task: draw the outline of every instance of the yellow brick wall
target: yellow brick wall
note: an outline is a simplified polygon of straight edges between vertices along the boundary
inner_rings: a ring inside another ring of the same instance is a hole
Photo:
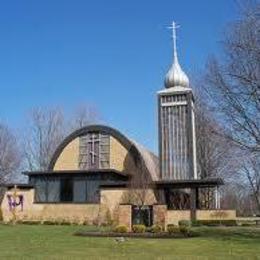
[[[236,210],[197,210],[196,213],[196,218],[199,220],[232,220],[236,219]]]
[[[132,157],[127,150],[118,140],[111,136],[110,139],[110,168],[117,170],[121,172],[130,173],[135,173],[135,165]],[[79,158],[79,138],[76,138],[67,145],[63,150],[59,156],[54,166],[54,170],[79,170],[78,164]]]
[[[63,150],[59,156],[55,164],[54,169],[55,170],[77,170],[79,169],[78,165],[79,155],[79,138],[76,138],[70,142]]]
[[[116,189],[102,189],[100,193],[101,195],[101,204],[108,208],[110,211],[112,215],[113,215],[115,211],[116,211],[118,206],[122,201],[122,199],[126,191],[126,188],[120,188]]]
[[[130,205],[120,205],[119,208],[119,219],[118,221],[119,225],[125,225],[127,227],[128,231],[131,231],[132,227],[132,213],[131,215],[132,210],[132,206]]]
[[[171,224],[178,225],[178,222],[181,220],[190,220],[190,210],[168,210],[166,216],[166,225]]]
[[[111,136],[110,139],[110,168],[113,169],[123,172],[125,172],[130,173],[130,174],[135,172],[135,165],[132,157],[129,153],[128,151],[118,140]]]
[[[55,204],[33,203],[34,199],[34,189],[26,190],[18,190],[17,195],[23,194],[24,198],[24,208],[22,212],[19,205],[16,209],[16,220],[37,220],[44,221],[48,220],[53,221],[55,220],[60,221],[64,221],[75,222],[80,223],[87,220],[91,224],[99,218],[101,223],[105,217],[102,205],[96,204],[59,204]],[[13,220],[13,216],[9,209],[7,195],[9,194],[13,194],[13,190],[10,190],[5,193],[5,195],[1,204],[3,219],[6,222]]]

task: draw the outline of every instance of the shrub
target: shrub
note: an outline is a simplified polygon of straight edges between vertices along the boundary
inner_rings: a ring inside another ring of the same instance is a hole
[[[237,224],[236,220],[197,220],[194,222],[191,223],[195,226],[196,224],[196,226],[200,225],[211,226],[222,226],[220,225],[227,226],[237,226]]]
[[[86,218],[84,221],[83,219],[82,225],[90,225],[89,222],[88,218],[87,220]]]
[[[154,224],[151,228],[151,232],[154,233],[158,233],[162,232],[163,229],[161,228],[163,227],[157,224],[155,226]]]
[[[178,227],[173,224],[168,224],[167,226],[167,230],[169,234],[177,233],[181,232],[180,231],[179,227]]]
[[[182,234],[187,235],[190,233],[190,228],[185,226],[180,226],[179,229]]]
[[[54,221],[50,220],[47,220],[42,223],[45,225],[56,225],[59,224]]]
[[[71,222],[67,220],[64,220],[58,223],[61,225],[71,225]]]
[[[137,225],[133,225],[132,229],[134,233],[144,233],[146,229],[147,228],[143,225],[139,225],[141,224]]]
[[[245,227],[249,227],[253,225],[254,224],[246,223],[242,223],[241,226]]]
[[[152,232],[152,227],[146,227],[145,232]]]
[[[28,225],[37,225],[41,224],[41,221],[35,220],[19,220],[19,224],[20,223]]]
[[[178,223],[179,227],[180,226],[190,227],[191,225],[191,221],[187,220],[180,220]]]
[[[202,226],[203,225],[200,221],[196,220],[192,220],[191,225],[195,227]]]
[[[3,221],[3,216],[1,208],[0,209],[0,221]]]
[[[124,225],[119,225],[114,228],[114,232],[119,233],[127,233],[127,227]]]

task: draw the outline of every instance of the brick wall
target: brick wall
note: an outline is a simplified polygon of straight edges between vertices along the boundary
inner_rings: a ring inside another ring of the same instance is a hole
[[[154,205],[153,208],[153,223],[156,224],[161,225],[164,229],[166,226],[166,222],[167,206],[165,205]]]
[[[132,227],[132,206],[130,205],[119,205],[119,209],[118,222],[119,225],[125,225],[128,229],[128,231],[131,231]]]

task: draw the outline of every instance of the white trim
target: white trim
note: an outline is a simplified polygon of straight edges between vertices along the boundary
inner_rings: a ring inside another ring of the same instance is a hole
[[[187,101],[178,101],[174,102],[166,102],[161,104],[162,107],[175,106],[180,106],[187,105]]]

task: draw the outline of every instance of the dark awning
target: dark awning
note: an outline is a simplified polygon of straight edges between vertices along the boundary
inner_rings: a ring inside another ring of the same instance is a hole
[[[214,187],[222,185],[224,185],[224,183],[222,179],[220,178],[209,178],[205,179],[201,179],[183,180],[164,180],[156,181],[155,184],[158,188],[199,188]]]
[[[119,176],[125,179],[128,179],[129,177],[129,176],[119,171],[112,169],[93,169],[89,170],[60,170],[54,171],[56,170],[37,171],[29,171],[21,172],[25,175],[30,176],[61,176],[67,175],[71,176],[75,175],[80,176],[88,175],[101,174],[110,174]]]
[[[34,187],[33,185],[22,183],[6,183],[8,184],[4,184],[0,185],[0,187],[3,187],[9,189],[14,188],[15,186],[20,189],[30,189]]]

